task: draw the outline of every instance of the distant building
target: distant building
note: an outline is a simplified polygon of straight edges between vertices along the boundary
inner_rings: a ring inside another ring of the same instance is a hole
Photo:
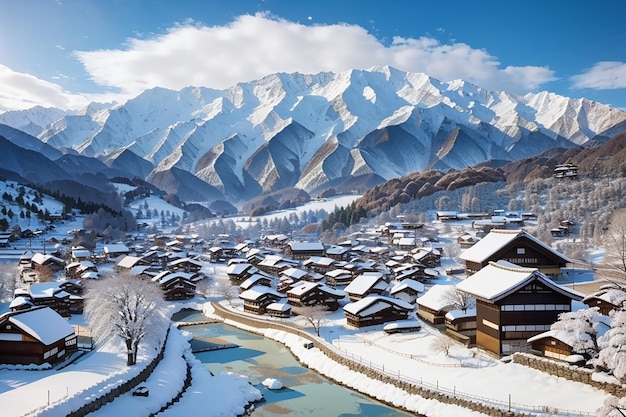
[[[571,262],[569,258],[559,253],[535,237],[523,230],[505,230],[493,229],[486,236],[462,253],[459,258],[465,261],[465,270],[468,275],[472,275],[490,263],[502,260],[521,266],[531,268],[536,268],[548,276],[557,280],[561,278],[561,269]]]
[[[558,165],[554,168],[554,177],[561,179],[565,178],[568,179],[576,179],[578,175],[578,167],[570,163]]]

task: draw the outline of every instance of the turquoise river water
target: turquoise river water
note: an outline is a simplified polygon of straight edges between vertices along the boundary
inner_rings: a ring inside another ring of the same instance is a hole
[[[230,371],[247,376],[252,384],[262,392],[265,401],[257,404],[251,415],[256,417],[295,416],[354,417],[358,416],[377,417],[397,417],[409,415],[381,404],[351,390],[335,384],[299,363],[285,346],[277,342],[231,326],[220,324],[191,325],[184,328],[195,336],[191,346],[194,350],[214,344],[236,344],[236,348],[198,352],[194,355],[214,374]],[[199,321],[205,319],[200,313],[187,313],[177,314],[174,319],[180,321]],[[267,390],[261,382],[267,378],[275,378],[283,384],[284,388],[280,390]]]

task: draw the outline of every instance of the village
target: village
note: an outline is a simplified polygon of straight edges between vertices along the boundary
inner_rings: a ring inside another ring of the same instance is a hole
[[[412,334],[425,326],[438,331],[448,339],[441,349],[449,349],[452,343],[479,350],[495,359],[510,358],[516,351],[570,366],[578,366],[593,386],[587,352],[577,351],[579,332],[550,330],[560,315],[582,308],[597,308],[607,319],[600,333],[607,330],[611,311],[620,309],[625,292],[618,286],[590,286],[594,291],[580,292],[581,284],[575,287],[577,277],[586,276],[593,282],[593,271],[580,269],[579,261],[569,259],[524,230],[524,226],[534,222],[532,214],[498,211],[487,217],[468,219],[455,212],[437,212],[437,225],[464,224],[468,232],[453,239],[421,232],[425,225],[400,221],[360,232],[350,239],[331,246],[319,241],[295,240],[284,234],[269,234],[256,241],[236,241],[226,234],[207,241],[195,235],[167,234],[132,236],[128,241],[101,245],[97,253],[80,246],[69,247],[64,258],[59,245],[46,247],[45,252],[29,250],[20,255],[17,265],[20,283],[9,306],[10,311],[0,316],[0,356],[3,364],[37,369],[48,364],[57,366],[71,360],[83,350],[97,349],[86,330],[68,324],[67,317],[82,314],[85,283],[115,274],[152,283],[160,288],[165,302],[176,303],[211,299],[220,301],[239,315],[298,323],[319,336],[328,314],[343,314],[345,327],[363,331],[380,328],[387,334]],[[458,245],[460,255],[455,259],[447,258],[445,250]],[[617,382],[612,389],[621,389]]]

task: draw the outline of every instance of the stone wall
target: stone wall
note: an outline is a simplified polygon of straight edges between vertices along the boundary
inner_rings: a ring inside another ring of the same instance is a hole
[[[497,417],[503,416],[518,417],[530,416],[532,414],[519,413],[506,410],[475,401],[471,401],[448,394],[416,385],[407,381],[390,376],[343,356],[312,335],[299,329],[280,323],[263,320],[241,315],[228,310],[217,303],[212,303],[216,314],[221,317],[257,330],[261,335],[263,329],[274,329],[288,332],[309,340],[327,356],[333,361],[365,375],[369,378],[394,385],[410,394],[417,395],[423,398],[436,400],[443,403],[455,405],[490,416]],[[345,386],[344,382],[330,379],[336,384]],[[399,408],[393,404],[386,404],[392,407]],[[410,410],[404,410],[408,412],[415,413]],[[378,401],[385,402],[379,399]]]
[[[619,398],[626,398],[626,387],[619,384],[614,384],[604,381],[596,381],[592,379],[593,370],[588,369],[577,366],[567,364],[525,353],[516,353],[512,355],[512,362],[519,364],[559,377],[574,381],[581,382],[602,390]]]

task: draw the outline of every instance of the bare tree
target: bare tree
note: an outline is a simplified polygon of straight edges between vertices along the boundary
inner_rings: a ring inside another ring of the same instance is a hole
[[[10,300],[13,296],[19,274],[16,265],[3,263],[0,266],[0,302]]]
[[[475,299],[468,294],[463,292],[459,290],[453,286],[448,287],[443,295],[444,301],[450,306],[457,310],[462,310],[463,312],[467,312],[467,310],[475,308]]]
[[[112,277],[106,277],[101,280],[92,282],[85,295],[85,302],[84,313],[89,322],[92,334],[96,342],[102,342],[112,337],[119,337],[124,343],[127,350],[127,365],[132,365],[136,363],[139,344],[143,341],[161,343],[168,321],[163,312],[164,302],[161,290],[153,283],[134,278],[125,273]]]
[[[438,353],[442,353],[446,356],[449,356],[449,353],[452,346],[451,340],[447,336],[441,335],[433,339],[429,347],[434,351]]]
[[[201,280],[196,283],[196,293],[198,293],[201,297],[206,298],[208,289],[209,289],[209,278],[205,278]]]
[[[297,315],[302,317],[306,322],[312,326],[317,336],[320,336],[320,329],[327,319],[326,316],[327,316],[328,308],[323,305],[314,305],[312,306],[294,307],[293,312]]]
[[[610,219],[608,227],[604,235],[605,253],[604,261],[602,266],[605,272],[609,277],[613,277],[621,279],[626,279],[626,209],[622,209],[614,212]]]
[[[229,280],[220,279],[215,283],[217,295],[222,296],[224,300],[228,301],[228,303],[232,306],[232,302],[236,297],[238,292],[237,287],[231,284]]]

